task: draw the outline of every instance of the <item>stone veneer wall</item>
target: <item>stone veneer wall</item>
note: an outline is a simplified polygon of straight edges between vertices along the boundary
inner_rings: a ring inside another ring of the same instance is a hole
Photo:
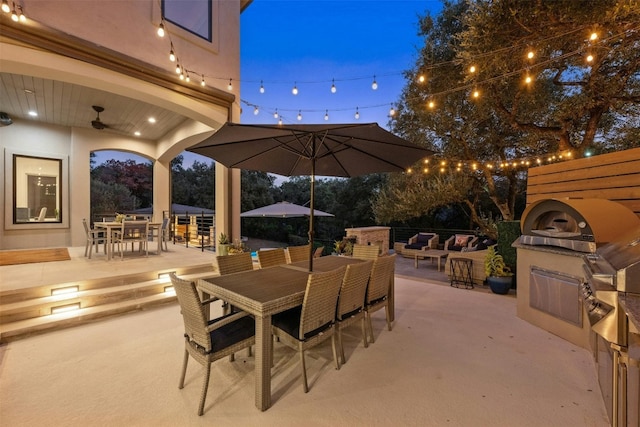
[[[371,227],[349,228],[345,229],[346,237],[355,236],[357,244],[372,245],[377,245],[380,249],[380,255],[386,255],[389,253],[390,227],[376,226]]]

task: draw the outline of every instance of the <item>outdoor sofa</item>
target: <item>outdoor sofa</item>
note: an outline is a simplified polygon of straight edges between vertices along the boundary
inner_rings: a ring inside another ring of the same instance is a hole
[[[423,251],[431,249],[438,249],[439,241],[439,235],[434,233],[420,232],[410,238],[406,244],[397,241],[394,245],[394,250],[399,254],[406,258],[414,258],[416,254],[420,254]]]
[[[488,252],[488,247],[495,245],[497,243],[490,239],[483,239],[479,241],[477,237],[474,240],[474,245],[470,247],[468,246],[462,248],[458,251],[449,249],[450,252],[445,263],[445,272],[450,281],[451,277],[451,257],[458,257],[472,259],[472,281],[476,284],[481,285],[485,282],[486,278],[484,263],[485,258]]]

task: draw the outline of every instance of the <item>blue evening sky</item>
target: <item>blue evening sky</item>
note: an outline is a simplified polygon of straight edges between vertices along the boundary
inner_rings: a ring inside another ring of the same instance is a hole
[[[418,35],[418,17],[430,12],[433,17],[443,8],[439,0],[418,1],[414,0],[362,0],[340,1],[316,0],[255,0],[241,15],[241,94],[238,100],[242,108],[241,123],[275,124],[279,121],[272,116],[277,108],[285,123],[363,123],[376,122],[383,127],[387,127],[389,108],[397,101],[405,82],[401,73],[413,67],[423,40]],[[210,159],[185,152],[185,168],[195,159],[209,163]],[[109,158],[122,159],[113,152],[105,152],[97,158],[98,164]],[[378,84],[377,91],[371,88],[374,76]],[[295,84],[300,93],[295,96],[291,92]],[[336,92],[331,93],[332,80],[335,80]],[[262,80],[265,90],[264,94],[259,91]],[[259,113],[254,115],[254,106],[259,106]],[[355,119],[356,106],[361,118]],[[296,120],[299,110],[303,120]],[[325,121],[324,116],[328,112],[329,120]]]

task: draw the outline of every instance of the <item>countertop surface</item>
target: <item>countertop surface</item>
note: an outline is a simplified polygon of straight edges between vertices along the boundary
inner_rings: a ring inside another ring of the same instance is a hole
[[[634,325],[636,330],[640,330],[640,295],[625,293],[627,294],[621,293],[619,295],[619,304],[624,310],[628,318],[630,323]]]

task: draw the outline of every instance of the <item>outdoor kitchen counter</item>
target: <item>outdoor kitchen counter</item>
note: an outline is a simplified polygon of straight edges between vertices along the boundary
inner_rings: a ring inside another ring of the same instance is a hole
[[[562,248],[561,247],[547,246],[539,246],[520,243],[519,239],[512,244],[512,247],[519,249],[526,249],[536,251],[544,252],[561,255],[569,256],[578,257],[582,258],[585,254],[585,253]]]
[[[632,323],[637,331],[640,331],[640,295],[636,295],[619,293],[618,301],[620,306],[625,312],[628,318],[630,323]]]

